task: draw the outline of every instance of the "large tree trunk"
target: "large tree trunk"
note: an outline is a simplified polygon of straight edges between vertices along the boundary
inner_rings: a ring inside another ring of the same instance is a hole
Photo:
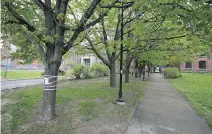
[[[129,67],[131,66],[126,66],[125,71],[125,83],[129,83],[129,75],[130,71],[129,73]]]
[[[50,63],[49,61],[51,60],[46,61],[45,69],[44,82],[43,98],[41,108],[41,119],[45,121],[48,121],[54,119],[55,115],[55,110],[56,94],[56,90],[57,78],[59,67],[61,63],[62,62],[54,62]]]
[[[112,63],[110,66],[110,87],[116,87],[116,70],[115,63]]]

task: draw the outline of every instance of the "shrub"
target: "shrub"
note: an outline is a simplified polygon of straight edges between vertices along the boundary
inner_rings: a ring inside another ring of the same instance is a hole
[[[173,67],[175,68],[167,67],[169,68],[165,68],[164,71],[164,77],[166,78],[175,79],[173,78],[178,78],[182,76],[179,70],[180,69]]]
[[[65,75],[65,71],[61,70],[59,70],[58,73],[58,75],[63,75],[61,76]]]
[[[80,79],[83,72],[84,66],[79,64],[78,64],[74,66],[73,69],[73,75],[78,79]]]
[[[94,63],[93,65],[92,63],[91,70],[93,73],[94,71],[95,76],[102,76],[100,77],[104,76],[107,76],[108,74],[108,70],[106,66],[99,63]]]
[[[93,72],[92,72],[90,67],[88,66],[84,66],[83,71],[82,73],[84,78],[92,78],[94,76]]]
[[[73,70],[71,69],[67,70],[66,71],[66,77],[65,75],[66,79],[72,79],[76,76],[73,75]]]

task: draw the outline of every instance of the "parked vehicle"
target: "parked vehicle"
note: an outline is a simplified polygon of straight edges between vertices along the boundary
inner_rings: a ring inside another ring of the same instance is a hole
[[[155,73],[160,73],[160,68],[158,67],[155,68]]]

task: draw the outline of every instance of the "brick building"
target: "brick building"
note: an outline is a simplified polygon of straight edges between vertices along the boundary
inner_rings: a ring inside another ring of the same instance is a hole
[[[211,58],[203,57],[198,57],[200,58],[195,58],[193,62],[187,62],[180,64],[180,68],[182,72],[212,72],[212,60]]]

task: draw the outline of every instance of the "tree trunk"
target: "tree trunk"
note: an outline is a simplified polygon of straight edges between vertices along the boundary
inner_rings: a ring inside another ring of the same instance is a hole
[[[150,77],[150,66],[148,62],[148,77]]]
[[[112,63],[110,66],[110,87],[116,87],[116,70],[115,63]]]
[[[129,67],[131,66],[126,66],[125,71],[125,83],[129,83],[129,75],[130,71],[129,73]]]
[[[142,67],[141,65],[141,70],[143,77],[143,82],[145,80],[145,76],[146,72],[145,67],[145,63],[143,63]]]
[[[8,65],[9,67],[8,62],[8,57],[6,57],[6,68],[4,76],[5,80],[7,80],[7,77]]]
[[[150,69],[148,69],[148,77],[150,77]]]
[[[135,78],[138,78],[138,68],[135,68]]]
[[[138,69],[139,75],[140,78],[142,74],[142,68],[140,66]]]
[[[142,75],[143,73],[143,81],[145,81],[145,71],[144,69]]]
[[[48,62],[45,67],[44,83],[43,98],[41,108],[41,119],[45,121],[48,121],[54,119],[55,115],[55,110],[56,94],[56,90],[57,78],[59,67],[61,62],[56,62],[50,63],[47,61]]]
[[[136,58],[135,63],[135,78],[139,77],[138,76],[138,60]]]

